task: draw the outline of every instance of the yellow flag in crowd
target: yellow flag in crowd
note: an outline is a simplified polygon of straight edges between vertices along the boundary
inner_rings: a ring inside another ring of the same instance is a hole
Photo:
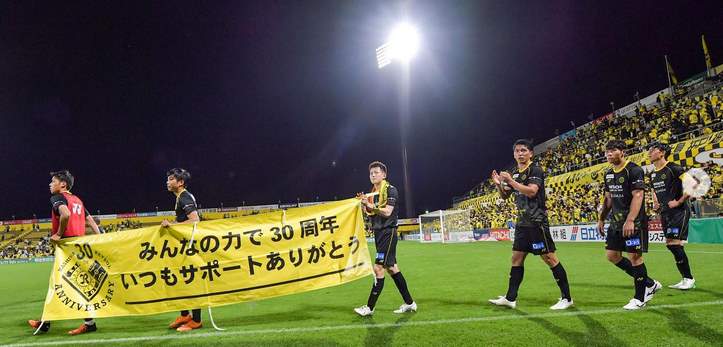
[[[705,58],[706,66],[706,71],[710,71],[712,68],[712,62],[705,39],[704,35],[701,35],[702,45],[703,50]]]
[[[677,85],[678,83],[678,81],[672,67],[670,63],[666,61],[668,73],[670,77],[672,85]]]
[[[217,306],[262,299],[339,285],[371,274],[372,267],[365,237],[362,213],[358,198],[331,203],[237,218],[176,225],[165,228],[157,226],[106,234],[65,239],[57,246],[42,318],[46,321],[69,319],[151,314],[192,308]]]

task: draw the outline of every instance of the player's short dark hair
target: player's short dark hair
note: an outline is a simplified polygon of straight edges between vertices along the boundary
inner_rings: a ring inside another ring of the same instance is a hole
[[[375,161],[371,163],[370,163],[368,168],[370,170],[375,167],[379,168],[381,170],[386,174],[388,173],[387,168],[385,164],[379,161]]]
[[[656,148],[663,152],[665,156],[669,155],[670,151],[670,146],[666,144],[661,142],[655,141],[656,142],[652,142],[648,147],[648,150],[655,148]]]
[[[58,181],[66,183],[66,189],[70,190],[73,186],[74,182],[74,178],[72,174],[67,170],[62,170],[58,171],[52,172],[50,174],[51,178],[56,178]]]
[[[173,176],[177,181],[182,180],[184,183],[184,187],[188,187],[188,182],[191,178],[191,173],[186,170],[182,168],[174,168],[167,171],[166,176],[168,177]]]
[[[613,150],[617,149],[621,151],[625,151],[625,143],[621,140],[612,140],[608,141],[605,147],[605,150]]]
[[[531,140],[527,139],[519,139],[515,141],[513,145],[513,151],[516,146],[521,145],[525,147],[530,151],[534,151],[534,148],[533,143]]]

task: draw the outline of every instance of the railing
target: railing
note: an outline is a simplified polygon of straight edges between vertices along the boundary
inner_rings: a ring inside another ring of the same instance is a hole
[[[719,198],[713,198],[709,199],[692,201],[691,204],[693,211],[693,215],[697,217],[717,217],[723,215],[723,197]]]

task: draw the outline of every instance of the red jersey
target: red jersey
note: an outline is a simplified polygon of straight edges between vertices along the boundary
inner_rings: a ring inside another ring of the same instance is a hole
[[[52,223],[52,230],[51,234],[57,234],[60,223],[60,219],[59,206],[66,205],[70,212],[70,215],[66,229],[62,237],[72,237],[85,235],[85,225],[87,212],[83,203],[80,198],[69,192],[61,192],[63,193],[53,195],[51,198],[52,211],[51,209]]]

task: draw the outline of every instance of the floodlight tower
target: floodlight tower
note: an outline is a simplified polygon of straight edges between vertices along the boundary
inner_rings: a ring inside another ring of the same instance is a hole
[[[399,112],[401,132],[402,155],[405,195],[404,199],[405,203],[406,217],[411,219],[414,215],[413,201],[408,166],[407,145],[407,138],[410,125],[410,63],[412,59],[416,54],[419,48],[419,36],[415,27],[408,23],[400,23],[391,32],[386,43],[379,47],[376,51],[378,66],[380,70],[395,61],[401,63],[401,78],[399,100]]]

